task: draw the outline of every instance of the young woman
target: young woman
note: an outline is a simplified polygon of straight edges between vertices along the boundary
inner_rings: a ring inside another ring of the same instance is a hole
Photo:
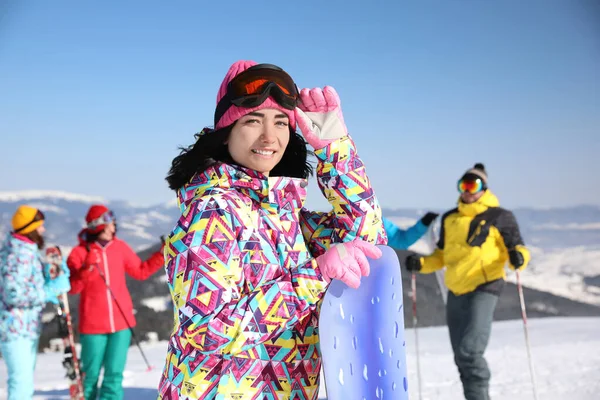
[[[34,388],[34,372],[39,339],[41,331],[41,313],[46,302],[58,303],[58,294],[69,292],[68,270],[64,264],[61,272],[52,281],[44,272],[50,268],[42,259],[40,251],[44,246],[44,214],[37,209],[23,204],[17,210],[12,219],[12,231],[0,248],[0,350],[8,371],[8,400],[25,400],[33,398]]]
[[[112,212],[103,205],[92,205],[86,216],[87,227],[81,231],[79,236],[80,244],[73,249],[68,258],[67,263],[71,271],[71,294],[81,294],[79,310],[79,326],[81,346],[81,370],[84,377],[83,383],[86,400],[96,399],[98,394],[98,382],[101,369],[105,368],[100,393],[100,399],[123,399],[122,379],[132,334],[131,330],[136,323],[133,313],[133,304],[126,284],[125,273],[138,280],[146,280],[164,265],[164,259],[161,250],[151,255],[147,261],[142,262],[126,242],[116,237],[116,221]]]
[[[355,289],[359,286],[361,277],[369,274],[368,258],[378,258],[382,254],[375,244],[386,244],[380,208],[354,144],[345,127],[338,95],[332,87],[298,91],[293,79],[279,67],[240,60],[231,66],[219,90],[213,128],[198,133],[196,142],[174,159],[167,181],[177,193],[181,216],[167,240],[166,271],[175,307],[175,328],[169,343],[166,364],[159,387],[159,399],[317,399],[321,362],[317,327],[319,303],[331,279],[339,279]],[[317,177],[320,188],[333,207],[330,213],[308,211],[304,207],[306,181],[313,169],[307,161],[307,142],[314,148],[317,161]],[[295,132],[297,122],[305,138]]]

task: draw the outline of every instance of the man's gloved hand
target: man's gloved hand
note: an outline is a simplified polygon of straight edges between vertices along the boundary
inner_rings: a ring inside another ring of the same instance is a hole
[[[525,261],[523,256],[522,253],[515,249],[513,249],[509,251],[509,258],[511,265],[515,268],[513,269],[517,270],[523,266]]]
[[[164,254],[164,250],[166,245],[166,239],[167,239],[165,235],[161,235],[160,238],[161,242],[161,246],[159,250],[158,251],[159,253]]]
[[[440,214],[432,212],[428,212],[421,218],[421,222],[426,226],[428,227],[438,216]]]
[[[421,263],[421,256],[417,254],[412,254],[406,258],[406,269],[410,272],[416,272],[420,271],[422,266]]]

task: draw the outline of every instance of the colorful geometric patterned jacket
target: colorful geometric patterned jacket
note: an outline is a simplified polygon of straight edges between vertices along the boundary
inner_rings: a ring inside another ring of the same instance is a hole
[[[306,180],[283,177],[267,177],[257,171],[219,162],[196,176],[177,193],[182,215],[168,239],[165,251],[166,271],[175,309],[175,327],[169,343],[166,364],[159,387],[159,399],[216,399],[231,400],[254,399],[317,399],[321,361],[317,323],[320,301],[327,287],[315,259],[333,244],[359,238],[379,245],[387,242],[381,219],[381,211],[353,142],[349,137],[344,137],[317,151],[317,179],[322,192],[334,208],[328,213],[307,211],[304,207]]]

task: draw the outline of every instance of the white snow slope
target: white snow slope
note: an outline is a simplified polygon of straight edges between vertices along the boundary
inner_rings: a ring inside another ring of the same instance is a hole
[[[548,318],[530,320],[529,325],[533,359],[535,363],[539,400],[588,400],[600,398],[600,318]],[[492,336],[486,356],[492,370],[491,397],[495,400],[533,400],[522,322],[517,320],[494,323]],[[423,400],[458,400],[463,398],[460,381],[454,365],[446,327],[418,329],[423,387]],[[135,346],[130,348],[124,381],[125,400],[154,400],[157,396],[157,387],[166,351],[166,341],[153,344],[142,343],[151,363],[156,367],[148,373],[139,351]],[[35,400],[68,399],[67,388],[64,380],[60,353],[40,354],[36,369]],[[416,365],[413,329],[406,329],[406,338],[410,399],[418,399]],[[6,399],[6,369],[4,363],[0,362],[0,399]],[[326,396],[322,386],[322,400]]]

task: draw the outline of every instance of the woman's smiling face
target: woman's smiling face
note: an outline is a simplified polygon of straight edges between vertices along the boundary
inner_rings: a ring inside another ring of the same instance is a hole
[[[240,165],[268,175],[282,158],[290,139],[289,119],[287,115],[276,109],[267,108],[245,115],[236,122],[227,141],[228,151],[233,160]]]

